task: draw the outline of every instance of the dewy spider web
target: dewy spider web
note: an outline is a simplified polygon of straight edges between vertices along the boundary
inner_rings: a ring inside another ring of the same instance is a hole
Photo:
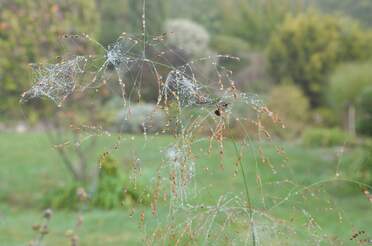
[[[164,189],[165,200],[169,201],[169,212],[165,215],[166,219],[154,218],[157,225],[153,230],[145,228],[147,232],[146,239],[149,244],[163,244],[180,243],[186,237],[194,240],[195,244],[229,244],[236,245],[253,243],[267,245],[296,244],[298,224],[291,224],[290,218],[283,219],[274,215],[281,206],[290,203],[295,219],[301,218],[308,234],[297,237],[313,243],[329,242],[329,236],[325,234],[311,213],[312,208],[306,207],[306,200],[319,198],[323,191],[315,185],[302,185],[296,182],[296,177],[285,163],[285,155],[278,146],[276,150],[283,159],[277,166],[262,150],[260,141],[256,142],[251,139],[250,134],[244,125],[247,122],[256,127],[258,133],[264,135],[263,140],[271,141],[270,133],[262,124],[261,119],[267,117],[275,123],[280,123],[273,112],[268,109],[260,97],[252,93],[243,93],[238,91],[231,77],[231,72],[219,63],[225,59],[238,60],[238,58],[225,55],[214,55],[203,58],[187,61],[173,48],[169,47],[165,41],[167,34],[158,36],[149,36],[146,32],[146,8],[144,0],[142,22],[142,33],[138,36],[123,33],[111,46],[105,47],[87,35],[80,36],[98,45],[105,55],[79,57],[57,64],[48,65],[35,69],[35,82],[31,89],[23,94],[22,102],[35,97],[47,96],[59,106],[78,88],[83,92],[90,89],[95,89],[107,84],[105,74],[111,70],[115,71],[126,111],[126,120],[130,119],[130,104],[135,101],[132,97],[141,94],[143,84],[150,83],[143,78],[145,65],[149,67],[158,89],[157,109],[165,111],[170,119],[168,124],[156,134],[174,132],[175,142],[161,151],[165,154],[159,168],[159,176],[153,179],[155,188],[152,202],[153,214],[158,214],[160,195]],[[244,199],[241,192],[232,195],[224,190],[217,196],[211,198],[209,204],[201,204],[197,199],[208,195],[209,184],[198,184],[197,189],[190,189],[198,182],[202,181],[204,176],[217,172],[212,170],[204,171],[199,159],[212,157],[216,152],[223,167],[229,159],[236,167],[236,173],[242,172],[244,183],[249,190],[259,197]],[[238,153],[233,157],[224,155],[229,141],[224,134],[231,123],[239,125],[245,140],[236,143]],[[78,75],[88,72],[85,65],[93,57],[103,60],[95,71],[89,71],[95,75],[86,84],[77,82]],[[204,74],[196,68],[203,62],[210,63],[213,67],[214,75]],[[181,59],[183,64],[173,64],[164,53],[170,53]],[[126,136],[121,134],[119,139],[109,151],[115,151]],[[276,175],[274,180],[265,180],[264,173],[268,171]],[[242,106],[247,114],[242,116],[236,116],[235,111]],[[334,205],[328,198],[323,204],[332,211]],[[200,143],[207,143],[208,149],[196,150]],[[242,162],[247,153],[252,157],[251,162]],[[152,139],[147,137],[145,124],[143,124],[146,139]],[[196,110],[196,113],[190,114],[189,110]],[[127,88],[130,81],[133,88]],[[279,195],[272,190],[280,191]],[[146,118],[152,118],[151,113]],[[203,127],[205,132],[200,134]]]
[[[29,99],[34,98],[45,96],[49,98],[53,101],[60,107],[67,97],[71,95],[74,91],[77,86],[78,75],[84,73],[87,60],[88,59],[82,56],[78,56],[73,59],[61,62],[61,63],[46,65],[33,65],[34,77],[34,84],[31,89],[23,93],[21,100],[23,102],[27,102]]]
[[[113,66],[117,74],[119,82],[121,87],[125,87],[122,76],[126,74],[141,58],[141,56],[139,56],[133,51],[139,43],[139,41],[133,37],[131,37],[125,33],[122,33],[116,41],[111,45],[106,48],[98,42],[87,35],[82,36],[98,45],[100,48],[104,50],[104,62],[97,71],[91,83],[85,86],[84,89],[89,88],[93,86],[99,86],[102,78],[108,67],[109,66]]]
[[[166,101],[168,100],[168,95],[173,95],[180,104],[181,107],[194,105],[211,103],[211,99],[199,94],[200,87],[193,78],[188,78],[183,71],[181,71],[177,68],[176,70],[172,70],[168,75],[166,80],[162,91]]]

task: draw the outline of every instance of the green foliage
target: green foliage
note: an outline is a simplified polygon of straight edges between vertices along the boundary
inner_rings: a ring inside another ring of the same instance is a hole
[[[359,116],[358,118],[357,129],[358,133],[368,136],[372,136],[372,85],[367,87],[360,93],[360,94],[357,101],[358,101],[357,105],[358,105]]]
[[[116,160],[114,160],[107,152],[103,154],[102,154],[99,159],[100,171],[99,176],[100,174],[100,177],[110,176],[113,177],[117,177],[118,175],[118,164]]]
[[[124,208],[128,208],[138,204],[148,205],[150,202],[150,193],[140,184],[131,182],[128,177],[120,174],[118,168],[118,162],[106,153],[101,156],[99,161],[100,167],[98,180],[95,189],[89,198],[89,206],[94,208],[109,209],[124,207]],[[80,201],[77,193],[80,186],[76,183],[72,183],[66,187],[59,188],[49,193],[44,197],[43,202],[44,206],[59,209],[69,209],[74,210],[79,208]]]
[[[367,116],[363,116],[359,119],[358,119],[356,127],[358,133],[367,136],[372,136],[372,116],[368,115]]]
[[[347,144],[353,144],[356,140],[351,136],[345,132],[337,128],[309,128],[311,129],[306,129],[302,137],[303,144],[306,146],[315,147],[324,147],[341,146]]]
[[[92,206],[101,208],[106,209],[110,209],[122,206],[126,207],[130,207],[137,203],[142,204],[149,204],[150,194],[140,185],[131,183],[128,177],[120,175],[118,169],[118,163],[111,156],[106,153],[104,153],[100,158],[99,162],[100,166],[100,170],[98,182],[97,187],[91,201]]]
[[[363,24],[370,26],[372,26],[372,1],[368,0],[356,0],[358,1],[352,0],[316,0],[316,5],[326,12],[340,12],[345,13],[351,16],[356,19],[360,20]]]
[[[312,112],[312,122],[315,123],[316,126],[323,127],[336,127],[338,124],[338,116],[335,111],[328,107],[321,107],[314,109]]]
[[[76,183],[71,183],[66,186],[60,187],[48,193],[43,197],[43,202],[42,200],[43,207],[47,208],[64,209],[74,210],[78,209],[79,205],[79,200],[77,194],[77,190],[80,186]]]
[[[120,34],[124,31],[123,25],[128,25],[128,23],[134,24],[136,23],[131,23],[130,19],[128,15],[128,1],[124,0],[113,0],[107,1],[99,0],[98,3],[99,11],[102,25],[101,26],[100,37],[99,39],[102,44],[107,45],[115,41]],[[132,26],[131,30],[135,28]]]
[[[115,41],[119,35],[123,32],[138,34],[143,32],[142,22],[143,2],[142,0],[112,0],[108,1],[102,0],[98,0],[98,2],[102,23],[102,27],[100,40],[103,44],[107,45]],[[158,35],[162,33],[165,19],[169,16],[170,6],[169,0],[153,0],[149,1],[146,1],[146,33],[149,35]]]
[[[250,47],[248,43],[241,39],[233,36],[223,35],[217,35],[211,39],[211,46],[212,48],[220,53],[234,55],[239,55],[242,51],[247,53],[250,49]]]
[[[362,113],[372,115],[372,81],[371,83],[370,81],[371,85],[363,89],[358,98],[358,108]],[[372,78],[372,71],[369,78],[371,80]]]
[[[309,104],[308,100],[304,95],[302,91],[298,87],[291,85],[280,85],[273,88],[269,95],[268,102],[268,106],[270,110],[280,118],[285,126],[284,130],[281,125],[277,126],[276,125],[266,126],[270,131],[275,133],[275,135],[281,138],[288,139],[292,138],[300,134],[302,130],[305,126],[309,118]]]
[[[355,105],[360,94],[366,87],[372,85],[372,72],[371,68],[372,64],[371,62],[367,62],[363,63],[351,63],[342,65],[338,67],[332,75],[330,79],[329,94],[329,99],[330,103],[334,106],[334,108],[339,110],[342,109],[349,104]]]
[[[371,33],[363,31],[358,24],[350,20],[338,18],[339,17],[321,15],[311,11],[294,17],[290,16],[283,23],[276,34],[274,34],[269,44],[268,51],[269,69],[274,79],[278,82],[288,78],[292,80],[303,89],[306,95],[310,98],[312,106],[318,106],[322,103],[321,96],[326,86],[327,78],[329,74],[338,63],[352,60],[365,59],[369,57],[372,51],[371,44]]]
[[[6,0],[0,10],[0,48],[1,52],[0,63],[0,111],[7,110],[8,114],[18,103],[21,93],[27,89],[31,84],[29,63],[42,62],[63,55],[63,47],[59,45],[59,41],[63,34],[78,33],[86,32],[94,36],[99,26],[94,1],[86,0],[73,0],[53,2],[54,1],[34,1],[20,0],[18,1]]]
[[[214,34],[219,32],[221,29],[221,15],[218,2],[219,0],[186,0],[188,1],[182,0],[171,0],[171,6],[169,16],[171,18],[183,18],[192,20],[200,24],[205,27],[209,31]],[[182,9],[182,11],[178,10]]]
[[[351,150],[349,154],[343,159],[343,163],[347,163],[344,171],[349,177],[359,181],[360,182],[368,185],[372,185],[372,139],[364,139],[362,143],[356,148]]]
[[[291,7],[293,1],[284,0],[274,1],[267,1],[253,0],[249,1],[243,0],[235,0],[231,1],[219,1],[218,3],[221,10],[222,28],[224,35],[228,35],[257,47],[264,47],[267,43],[272,33],[283,20]]]

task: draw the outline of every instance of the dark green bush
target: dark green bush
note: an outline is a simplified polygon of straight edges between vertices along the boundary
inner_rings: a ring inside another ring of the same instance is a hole
[[[319,107],[319,108],[312,110],[312,120],[314,124],[318,127],[336,127],[338,124],[338,116],[336,112],[330,108],[326,107]]]
[[[58,188],[46,194],[46,196],[44,197],[42,202],[44,207],[59,209],[65,209],[74,210],[78,209],[79,205],[79,200],[77,194],[77,190],[79,186],[79,184],[75,183],[73,183],[66,186]]]
[[[372,136],[372,116],[363,116],[365,117],[360,117],[362,118],[358,120],[357,125],[357,129],[358,133],[367,136]]]
[[[129,178],[119,173],[118,167],[116,161],[106,154],[104,154],[100,159],[100,165],[101,167],[96,186],[88,197],[88,206],[103,209],[110,209],[122,207],[126,208],[134,206],[136,204],[148,205],[150,202],[151,195],[141,184],[137,183],[135,184],[129,180]],[[44,197],[44,206],[59,209],[69,209],[74,210],[79,208],[80,202],[78,195],[78,190],[81,185],[74,183],[68,186],[60,188],[51,192]]]
[[[367,86],[369,87],[364,88],[358,98],[358,107],[363,113],[367,114],[372,115],[372,86]]]
[[[302,140],[304,145],[314,147],[326,147],[339,146],[347,144],[354,143],[355,142],[354,138],[347,133],[337,128],[311,128],[306,130],[305,131],[302,138]]]
[[[358,99],[358,103],[359,117],[357,125],[357,130],[360,134],[368,136],[372,136],[372,86],[369,86],[362,91]]]

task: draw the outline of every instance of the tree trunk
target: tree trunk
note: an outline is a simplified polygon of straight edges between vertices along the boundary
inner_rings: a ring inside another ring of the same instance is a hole
[[[352,135],[356,135],[356,110],[354,105],[353,104],[349,104],[347,107],[347,131]]]

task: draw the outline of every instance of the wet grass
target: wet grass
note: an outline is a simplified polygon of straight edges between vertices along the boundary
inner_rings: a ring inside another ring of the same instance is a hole
[[[311,233],[317,231],[335,240],[335,245],[338,239],[349,244],[349,238],[355,230],[368,230],[372,223],[371,218],[366,215],[371,213],[371,205],[362,194],[358,185],[341,180],[347,179],[346,173],[334,180],[338,162],[332,149],[306,149],[301,146],[285,143],[278,143],[288,152],[284,157],[278,154],[273,144],[261,144],[267,162],[260,161],[257,143],[251,143],[251,151],[245,150],[243,162],[247,171],[247,183],[254,208],[258,210],[268,212],[279,220],[284,219],[298,226],[300,238],[305,238]],[[0,245],[23,245],[34,237],[31,225],[41,221],[42,210],[39,202],[47,192],[72,180],[44,134],[40,133],[17,134],[4,132],[0,136]],[[234,146],[231,142],[225,142],[224,168],[220,168],[220,158],[217,150],[208,155],[208,143],[202,141],[194,146],[195,158],[197,166],[197,188],[201,193],[191,201],[213,205],[221,194],[232,193],[244,196],[244,185],[240,174],[235,175],[236,167],[236,156]],[[141,245],[144,233],[139,226],[139,215],[129,216],[129,211],[122,209],[108,211],[92,209],[84,212],[84,222],[79,232],[81,245]],[[129,136],[113,154],[120,161],[123,171],[129,158],[139,158],[142,172],[140,181],[150,185],[163,156],[162,151],[175,140],[170,136],[149,136],[146,142],[142,136]],[[75,225],[76,213],[72,211],[55,211],[50,226],[50,234],[46,238],[45,245],[65,245],[69,242],[64,233]],[[114,143],[114,137],[101,137],[95,150],[90,155],[90,165],[96,165],[98,157]],[[316,229],[309,226],[308,212],[316,223]],[[151,208],[139,208],[146,212],[146,219],[151,217]],[[262,186],[256,184],[258,175],[261,180]],[[165,209],[166,204],[161,204],[160,210]],[[290,191],[292,195],[285,199]],[[347,187],[348,193],[343,192]]]

